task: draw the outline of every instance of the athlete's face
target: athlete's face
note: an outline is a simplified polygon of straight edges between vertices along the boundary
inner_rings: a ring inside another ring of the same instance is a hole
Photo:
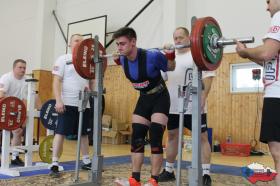
[[[19,62],[14,66],[13,71],[16,77],[23,77],[25,75],[26,69],[26,64],[21,62]]]
[[[83,41],[83,37],[79,35],[76,35],[72,36],[70,43],[70,46],[72,50],[76,47],[76,45]]]
[[[267,11],[269,11],[271,15],[271,17],[277,12],[280,10],[280,1],[278,0],[266,0],[267,4]]]
[[[183,29],[179,29],[175,30],[173,34],[173,38],[175,45],[185,45],[189,44],[190,40],[189,37]],[[188,48],[184,48],[180,49],[178,49],[177,48],[178,52],[186,50]]]
[[[122,36],[117,38],[116,39],[116,43],[118,51],[121,55],[128,56],[132,53],[133,50],[136,46],[136,39],[134,38],[130,39],[124,36]]]

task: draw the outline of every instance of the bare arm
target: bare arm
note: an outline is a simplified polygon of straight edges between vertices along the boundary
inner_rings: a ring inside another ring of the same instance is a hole
[[[62,78],[60,76],[56,75],[54,75],[53,82],[53,90],[56,101],[56,111],[59,113],[63,113],[65,109],[64,106],[64,104],[62,100],[61,94],[62,90]]]
[[[89,89],[92,91],[94,91],[95,84],[95,80],[93,79],[91,80],[89,80]]]
[[[207,77],[203,79],[203,81],[204,89],[203,89],[201,97],[202,97],[201,102],[201,108],[203,111],[206,102],[207,100],[208,95],[210,91],[212,83],[214,77],[212,75],[211,77]]]
[[[173,45],[169,43],[167,44],[165,44],[163,48],[165,50],[163,50],[168,61],[167,66],[167,71],[174,71],[176,66],[175,59],[175,50],[169,49],[172,48]]]
[[[237,42],[236,50],[239,55],[243,58],[247,58],[255,62],[260,65],[263,65],[263,62],[266,61],[273,59],[278,53],[280,49],[280,42],[276,40],[272,39],[266,39],[263,45],[258,46],[254,48],[247,48],[244,44]]]
[[[175,60],[168,60],[168,71],[174,71],[175,70],[176,64]]]
[[[5,96],[5,92],[0,90],[0,98],[6,97]]]

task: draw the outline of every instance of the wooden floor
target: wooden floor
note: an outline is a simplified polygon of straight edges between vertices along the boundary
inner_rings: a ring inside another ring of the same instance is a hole
[[[273,161],[270,155],[258,156],[241,157],[233,156],[229,156],[221,155],[221,153],[215,153],[217,152],[213,153],[212,154],[211,164],[216,164],[234,166],[242,167],[254,162],[260,163],[266,166],[269,166],[273,168]],[[130,153],[130,145],[127,144],[123,145],[118,145],[102,144],[102,154],[106,157],[120,156],[129,155]],[[76,141],[73,141],[65,140],[63,153],[60,159],[60,162],[67,161],[71,161],[75,160],[76,156]],[[188,152],[184,151],[183,156],[183,160],[191,161],[191,152]],[[40,161],[40,159],[38,155],[38,153],[35,153],[33,162],[34,161]],[[148,156],[150,155],[149,151],[150,151],[149,147],[147,145],[145,155]],[[90,150],[90,154],[94,153],[93,152],[93,148],[91,145]]]

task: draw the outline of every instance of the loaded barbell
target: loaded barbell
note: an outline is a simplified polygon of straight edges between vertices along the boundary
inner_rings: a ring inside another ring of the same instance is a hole
[[[152,48],[157,50],[171,49],[190,48],[194,60],[199,69],[207,71],[210,70],[214,70],[218,68],[221,62],[223,55],[223,50],[224,46],[229,45],[233,45],[238,41],[244,43],[254,43],[254,37],[241,38],[231,39],[227,39],[223,37],[220,27],[217,21],[212,17],[204,17],[196,20],[192,28],[190,36],[190,43],[186,45],[174,45],[169,48]],[[95,76],[95,65],[93,61],[94,57],[94,39],[90,38],[84,40],[74,48],[73,57],[73,64],[78,74],[82,77],[86,79],[93,79]],[[107,66],[107,58],[113,57],[117,54],[106,54],[105,48],[103,47],[101,43],[98,43],[98,47],[101,54],[97,57],[103,60],[103,73]]]

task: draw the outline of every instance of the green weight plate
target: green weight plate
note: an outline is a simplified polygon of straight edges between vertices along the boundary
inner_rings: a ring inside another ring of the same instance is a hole
[[[39,155],[42,161],[46,163],[52,163],[52,148],[54,136],[52,135],[47,136],[40,144],[39,149]],[[61,153],[60,152],[59,157],[61,156],[62,150]]]
[[[216,48],[211,45],[211,42],[213,42],[214,38],[218,38],[218,39],[222,37],[221,31],[220,31],[219,27],[214,24],[210,23],[209,23],[205,25],[203,33],[203,46],[204,54],[207,59],[210,63],[215,64],[219,62],[222,59],[223,51],[221,48]]]

